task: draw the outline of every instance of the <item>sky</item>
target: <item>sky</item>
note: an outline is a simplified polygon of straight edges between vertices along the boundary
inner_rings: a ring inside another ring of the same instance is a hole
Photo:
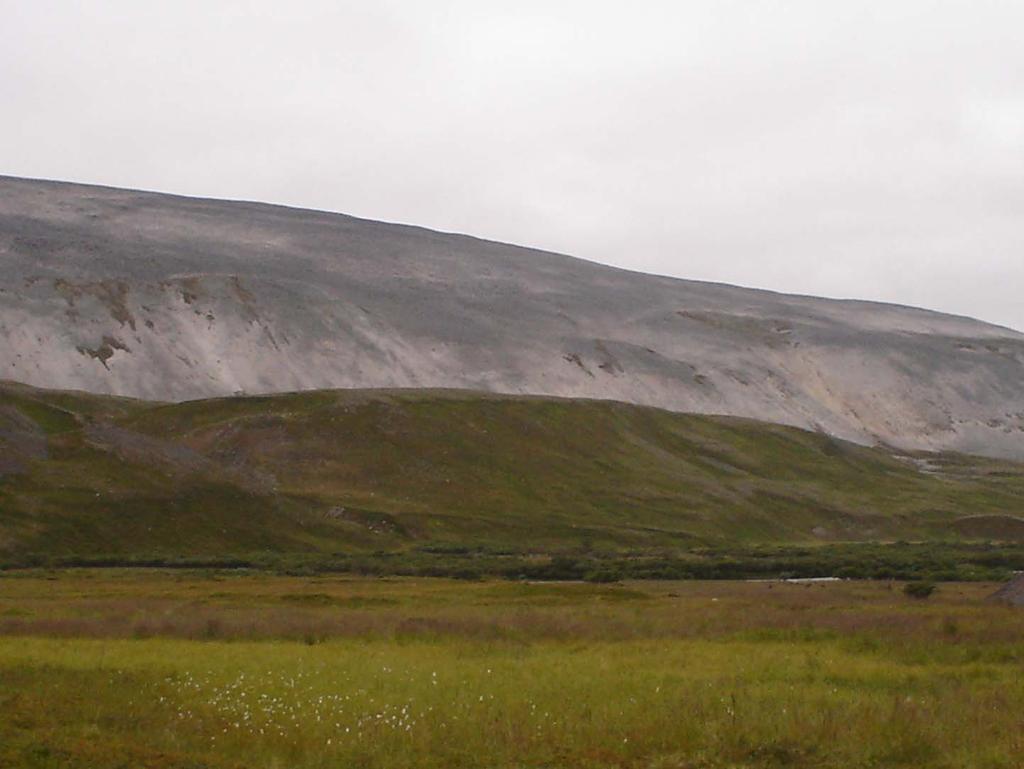
[[[310,207],[452,231],[557,251],[628,269],[798,293],[889,301],[963,314],[1024,330],[1024,1],[849,0],[676,0],[672,2],[413,0],[272,0],[0,0],[0,173]]]

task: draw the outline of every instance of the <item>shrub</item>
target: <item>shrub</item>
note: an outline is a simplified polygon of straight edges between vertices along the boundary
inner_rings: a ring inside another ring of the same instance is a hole
[[[621,573],[615,569],[606,567],[593,570],[584,575],[585,581],[593,583],[613,583],[618,582],[621,578]]]
[[[904,593],[909,597],[920,600],[926,599],[932,595],[936,589],[935,583],[924,581],[908,582],[904,587]]]

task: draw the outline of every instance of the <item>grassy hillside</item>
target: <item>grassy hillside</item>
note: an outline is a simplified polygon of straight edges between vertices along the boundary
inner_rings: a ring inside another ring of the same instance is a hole
[[[0,554],[219,556],[259,552],[344,553],[469,546],[532,552],[566,548],[685,550],[700,546],[897,540],[1021,540],[1024,527],[1024,465],[958,456],[899,457],[886,450],[860,447],[806,431],[732,418],[693,416],[614,403],[487,395],[454,391],[329,391],[166,404],[39,390],[9,383],[0,386]]]

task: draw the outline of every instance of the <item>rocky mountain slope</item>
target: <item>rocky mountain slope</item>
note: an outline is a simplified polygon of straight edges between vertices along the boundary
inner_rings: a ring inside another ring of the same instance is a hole
[[[160,194],[0,177],[0,377],[36,385],[167,400],[325,388],[436,387],[607,399],[689,412],[737,415],[818,430],[861,443],[1024,458],[1024,334],[972,320],[906,307],[794,296],[627,272],[560,255],[410,227],[261,204],[193,199]]]

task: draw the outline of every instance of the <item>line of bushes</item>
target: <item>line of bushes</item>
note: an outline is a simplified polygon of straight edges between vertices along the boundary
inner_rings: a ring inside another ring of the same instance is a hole
[[[578,580],[612,582],[625,579],[706,580],[807,578],[824,577],[931,581],[996,581],[1006,579],[1013,571],[1024,570],[1024,547],[1012,544],[964,543],[858,543],[807,547],[765,546],[707,549],[671,553],[582,551],[541,554],[515,553],[505,549],[457,547],[362,554],[292,554],[266,553],[205,557],[143,555],[55,556],[34,555],[10,556],[0,562],[0,569],[49,568],[149,568],[268,571],[296,575],[347,573],[371,576],[424,576],[462,579],[497,578],[548,581]]]

